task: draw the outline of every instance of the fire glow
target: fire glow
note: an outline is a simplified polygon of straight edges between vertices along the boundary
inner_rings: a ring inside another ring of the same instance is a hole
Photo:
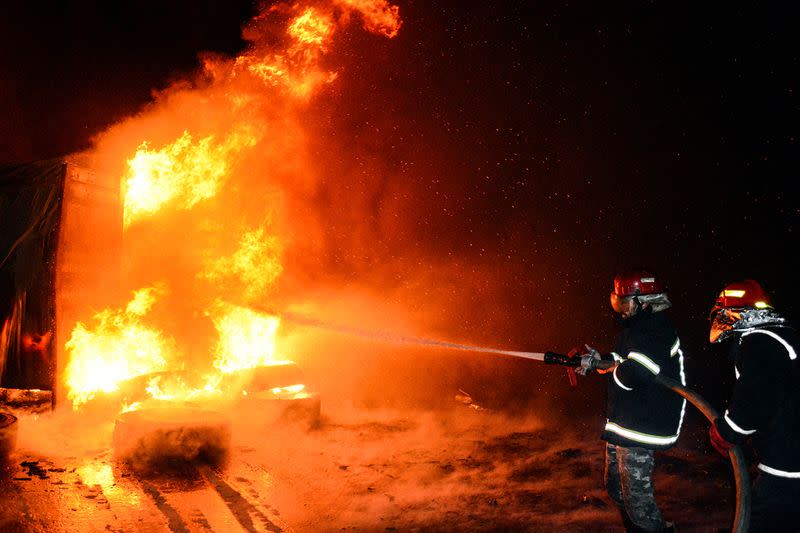
[[[124,241],[126,249],[124,283],[138,288],[125,306],[111,306],[77,323],[65,346],[68,358],[63,378],[68,398],[76,410],[99,394],[114,393],[125,381],[155,373],[191,370],[202,376],[199,383],[153,377],[143,386],[150,399],[168,401],[219,395],[225,376],[256,367],[285,363],[275,348],[281,319],[252,309],[248,304],[263,308],[283,274],[284,239],[273,219],[282,197],[279,184],[273,182],[270,174],[280,168],[284,178],[307,182],[302,107],[323,87],[335,81],[340,73],[322,65],[322,58],[333,51],[337,31],[357,20],[366,30],[388,38],[396,36],[401,24],[397,7],[384,0],[331,0],[327,3],[281,4],[265,8],[244,29],[243,36],[251,45],[236,58],[204,56],[198,80],[166,91],[149,110],[114,127],[98,138],[94,158],[120,167],[119,154],[125,153],[126,168],[122,176]],[[297,384],[273,393],[303,394],[303,385]],[[122,406],[122,410],[135,410],[142,405],[138,400]],[[255,165],[263,171],[252,176],[247,165]]]
[[[82,323],[77,324],[66,346],[73,356],[66,367],[65,379],[68,390],[68,397],[76,407],[91,399],[98,392],[112,392],[117,390],[120,382],[140,375],[163,370],[167,365],[167,355],[171,350],[171,340],[164,337],[162,333],[141,323],[141,319],[149,310],[162,290],[152,287],[136,291],[133,298],[124,310],[107,309],[94,316],[95,326],[90,329]]]
[[[134,156],[128,161],[129,173],[126,179],[126,191],[124,205],[124,225],[128,226],[139,219],[148,217],[170,204],[182,209],[190,209],[199,202],[216,195],[228,168],[228,162],[234,154],[256,143],[255,137],[249,133],[236,133],[229,136],[221,143],[216,143],[213,134],[194,142],[188,131],[184,131],[180,138],[159,150],[152,150],[146,141],[142,143]]]

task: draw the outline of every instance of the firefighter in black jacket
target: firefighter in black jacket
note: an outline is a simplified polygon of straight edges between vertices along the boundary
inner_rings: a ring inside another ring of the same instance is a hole
[[[664,520],[655,500],[653,483],[654,451],[671,448],[678,439],[685,410],[685,401],[676,394],[654,382],[655,375],[662,373],[685,384],[683,356],[678,336],[666,312],[671,305],[661,281],[647,271],[637,270],[616,275],[610,304],[621,317],[624,328],[619,335],[614,352],[602,358],[612,358],[619,363],[610,372],[608,388],[607,420],[602,437],[606,442],[605,484],[609,494],[618,507],[627,531],[674,531],[674,526]]]
[[[750,532],[800,532],[800,359],[800,334],[772,307],[769,297],[757,281],[745,280],[727,286],[720,293],[710,314],[711,325],[710,338],[711,343],[730,342],[736,380],[732,398],[723,416],[715,421],[709,432],[712,444],[726,458],[730,447],[750,439],[760,461],[758,465],[759,475],[753,483]]]

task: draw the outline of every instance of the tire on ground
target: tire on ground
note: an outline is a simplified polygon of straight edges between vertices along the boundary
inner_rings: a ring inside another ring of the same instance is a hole
[[[227,460],[231,445],[231,425],[229,419],[219,412],[199,409],[178,407],[169,407],[138,410],[120,414],[115,423],[113,441],[115,457],[131,464],[134,469],[142,471],[149,471],[181,467],[194,462],[201,462],[213,465],[221,465]]]

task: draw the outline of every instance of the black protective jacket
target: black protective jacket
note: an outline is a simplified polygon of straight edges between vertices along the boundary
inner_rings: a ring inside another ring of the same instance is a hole
[[[624,329],[619,335],[614,352],[610,356],[620,362],[608,379],[607,421],[601,438],[612,444],[628,447],[641,447],[651,449],[668,449],[674,445],[679,435],[685,411],[685,400],[670,390],[654,382],[655,376],[661,373],[686,385],[683,356],[678,336],[666,312],[641,312],[624,322]]]
[[[760,460],[759,469],[772,475],[800,480],[800,359],[800,336],[794,327],[772,325],[747,329],[737,333],[733,339],[735,372],[737,379],[732,399],[722,418],[717,421],[718,432],[728,441],[739,444],[750,438]]]

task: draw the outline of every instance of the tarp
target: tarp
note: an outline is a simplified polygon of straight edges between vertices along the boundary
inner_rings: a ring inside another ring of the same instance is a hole
[[[0,388],[57,390],[57,382],[64,365],[63,346],[76,322],[89,319],[116,282],[121,253],[122,217],[118,180],[107,179],[64,158],[14,165],[0,165]]]
[[[0,325],[0,386],[10,388],[40,389],[53,390],[56,365],[52,342],[55,331],[55,254],[63,197],[66,162],[62,160],[48,160],[28,164],[0,166]]]

